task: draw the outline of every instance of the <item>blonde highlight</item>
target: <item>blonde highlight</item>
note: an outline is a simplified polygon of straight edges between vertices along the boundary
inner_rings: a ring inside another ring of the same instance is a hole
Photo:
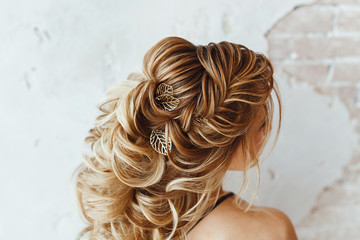
[[[281,104],[276,83],[273,77],[273,67],[267,57],[260,53],[256,53],[244,46],[225,41],[197,46],[180,37],[167,37],[155,44],[145,55],[143,65],[143,73],[134,73],[129,75],[127,80],[112,87],[97,106],[101,112],[85,141],[91,144],[92,155],[84,155],[84,160],[73,173],[73,180],[79,207],[89,226],[79,233],[77,239],[84,237],[91,239],[186,239],[186,234],[202,216],[206,215],[214,205],[222,190],[222,183],[236,149],[241,144],[244,150],[245,162],[248,168],[251,162],[255,162],[259,171],[259,153],[254,151],[253,138],[249,133],[249,129],[261,112],[265,115],[265,140],[261,147],[261,152],[269,137],[273,118],[273,103],[271,92],[275,91],[281,115]],[[179,100],[178,105],[171,111],[166,111],[157,104],[155,90],[162,82],[173,87],[173,96]],[[172,148],[163,155],[152,148],[150,141],[151,131],[162,128],[165,132],[165,139],[171,138]],[[280,115],[276,140],[279,133],[281,119]]]

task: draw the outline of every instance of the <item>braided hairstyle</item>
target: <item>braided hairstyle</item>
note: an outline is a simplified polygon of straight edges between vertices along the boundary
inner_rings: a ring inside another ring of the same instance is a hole
[[[90,129],[86,142],[91,143],[92,155],[84,155],[84,160],[73,173],[74,184],[81,213],[89,224],[76,238],[79,239],[87,235],[89,239],[185,239],[187,231],[214,205],[222,189],[222,181],[237,147],[241,144],[244,154],[244,163],[248,167],[255,162],[258,168],[259,152],[255,151],[249,129],[261,113],[265,116],[265,125],[264,132],[267,140],[272,127],[273,109],[272,90],[276,93],[280,109],[279,123],[276,140],[279,134],[281,115],[281,105],[276,84],[273,78],[273,67],[267,57],[260,53],[256,53],[242,45],[225,41],[197,46],[180,37],[166,37],[153,46],[145,55],[143,63],[143,73],[131,73],[128,79],[112,87],[97,106],[102,113],[96,119],[94,128]],[[173,87],[173,96],[180,101],[173,111],[166,111],[157,104],[156,90],[162,82]],[[155,151],[150,142],[151,131],[163,129],[172,144],[171,150],[164,154]]]

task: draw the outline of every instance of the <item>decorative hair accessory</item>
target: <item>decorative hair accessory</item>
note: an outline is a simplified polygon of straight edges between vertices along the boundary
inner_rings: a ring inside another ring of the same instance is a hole
[[[157,100],[159,105],[162,106],[163,109],[167,111],[172,111],[177,107],[179,103],[179,99],[175,98],[173,95],[173,87],[164,83],[161,83],[158,87],[156,91],[156,95],[155,99]],[[150,137],[150,143],[154,150],[166,156],[168,153],[167,154],[166,141],[165,132],[162,130],[155,129],[157,130],[152,130]],[[169,153],[171,150],[172,143],[170,137],[168,137],[168,143]]]
[[[161,130],[152,130],[150,137],[150,142],[152,147],[158,152],[164,155],[167,155],[166,142],[165,133]],[[171,147],[172,145],[170,137],[168,137],[169,151],[171,151]]]
[[[172,86],[168,85],[164,83],[161,83],[158,87],[156,91],[156,98],[155,98],[164,109],[165,110],[169,111],[173,111],[177,106],[179,103],[179,99],[175,98],[173,95],[173,90]]]
[[[194,119],[194,124],[198,126],[201,126],[207,122],[208,120],[201,115],[197,117]]]

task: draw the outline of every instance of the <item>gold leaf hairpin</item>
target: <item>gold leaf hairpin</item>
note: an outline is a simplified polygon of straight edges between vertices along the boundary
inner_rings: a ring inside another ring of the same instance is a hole
[[[201,126],[205,124],[208,120],[201,115],[197,117],[194,119],[194,124],[198,126]]]
[[[173,87],[164,83],[161,83],[158,87],[156,91],[156,95],[155,99],[156,99],[158,104],[162,106],[164,110],[168,111],[172,111],[177,107],[179,103],[179,99],[175,98],[173,95]],[[165,134],[163,130],[155,129],[157,130],[152,130],[150,137],[150,143],[154,150],[164,155],[167,155],[166,140]],[[170,137],[168,137],[168,147],[170,153],[172,144]]]
[[[158,152],[164,155],[167,155],[166,140],[165,133],[161,130],[152,130],[150,137],[150,142],[152,147]],[[168,137],[169,153],[171,150],[171,146],[172,146],[170,137]]]
[[[168,85],[164,83],[161,83],[158,87],[156,91],[156,98],[155,98],[164,109],[168,111],[172,111],[176,108],[179,103],[179,99],[175,98],[173,95],[173,90],[172,86]]]

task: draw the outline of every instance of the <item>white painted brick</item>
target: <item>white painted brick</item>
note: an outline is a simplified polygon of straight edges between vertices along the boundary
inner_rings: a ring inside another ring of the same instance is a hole
[[[349,62],[335,63],[334,68],[334,73],[333,80],[334,82],[338,81],[347,82],[351,82],[355,84],[360,82],[360,73],[359,75],[360,67],[360,61],[356,62]]]
[[[323,64],[302,64],[298,63],[296,64],[286,64],[276,65],[279,67],[286,73],[294,77],[298,80],[311,83],[314,84],[324,84],[326,80],[328,75],[329,65]]]
[[[326,37],[313,37],[315,38],[299,37],[301,38],[279,39],[269,39],[269,54],[271,58],[276,60],[291,59],[292,54],[296,54],[298,59],[320,59],[324,58],[347,57],[360,57],[360,38],[355,37],[351,38],[345,37],[336,37],[332,38]]]
[[[303,33],[325,33],[331,31],[332,27],[332,20],[334,16],[333,10],[325,9],[320,10],[316,8],[312,8],[310,5],[305,7],[301,7],[297,8],[285,17],[279,22],[275,25],[268,36],[270,37],[274,37],[278,34],[282,34],[286,33],[288,34]]]
[[[345,9],[341,9],[337,18],[337,27],[338,31],[347,32],[360,32],[360,10],[353,10]]]
[[[269,54],[272,60],[277,60],[276,68],[287,74],[291,79],[290,84],[294,78],[299,82],[305,82],[314,86],[317,92],[342,101],[351,117],[358,122],[360,118],[360,93],[359,89],[360,79],[360,44],[359,31],[360,25],[358,8],[351,9],[348,5],[360,5],[358,0],[319,0],[311,6],[300,7],[291,12],[279,22],[275,26],[268,34]],[[336,240],[340,239],[349,240],[360,239],[360,172],[357,161],[353,160],[345,164],[343,175],[327,187],[318,196],[317,202],[313,210],[295,226],[300,240]],[[309,16],[309,20],[295,21],[300,15]],[[325,11],[329,13],[338,13],[337,18],[326,17]],[[330,130],[336,137],[340,136],[338,127]],[[298,31],[290,32],[295,29],[290,27],[302,23]],[[332,24],[336,18],[335,32],[332,32]],[[316,26],[316,14],[322,21]],[[328,158],[323,160],[325,164],[329,163]],[[315,25],[303,24],[307,21]],[[323,6],[328,4],[333,6]],[[330,68],[324,66],[334,66]]]

